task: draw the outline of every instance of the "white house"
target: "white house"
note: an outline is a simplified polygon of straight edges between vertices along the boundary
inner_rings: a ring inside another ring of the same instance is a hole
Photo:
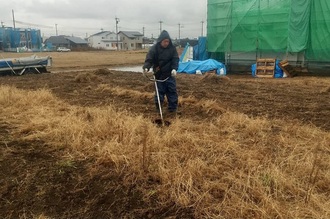
[[[117,41],[118,43],[118,47],[119,51],[122,47],[122,44],[120,36],[113,32],[109,31],[103,31],[98,33],[97,33],[88,37],[88,40],[89,46],[98,49],[113,50],[117,50]],[[118,40],[117,38],[118,36]]]

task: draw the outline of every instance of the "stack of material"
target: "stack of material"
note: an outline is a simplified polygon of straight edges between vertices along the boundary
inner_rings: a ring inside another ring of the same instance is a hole
[[[297,75],[297,74],[294,69],[289,63],[288,60],[284,60],[280,62],[279,65],[279,66],[283,71],[286,75],[288,77],[293,77]]]
[[[276,59],[257,59],[256,68],[256,77],[274,77],[275,65],[275,63]]]

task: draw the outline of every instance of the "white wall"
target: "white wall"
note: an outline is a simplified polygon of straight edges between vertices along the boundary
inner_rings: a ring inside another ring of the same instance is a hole
[[[88,40],[90,46],[94,48],[100,49],[111,50],[117,50],[116,43],[117,45],[117,35],[114,33],[105,33],[103,34],[91,36]],[[120,36],[118,36],[119,46],[119,50],[121,47]]]

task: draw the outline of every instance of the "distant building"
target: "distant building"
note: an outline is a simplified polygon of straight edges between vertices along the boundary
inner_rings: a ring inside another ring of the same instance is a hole
[[[147,49],[151,47],[152,45],[156,43],[156,39],[152,39],[151,37],[151,39],[146,37],[143,37],[143,43],[142,47],[143,49]]]
[[[49,38],[44,42],[48,49],[52,50],[56,50],[59,47],[64,47],[69,48],[75,50],[73,49],[83,48],[87,48],[88,46],[88,42],[82,38],[69,36],[59,35],[61,36],[52,36]]]
[[[112,50],[117,50],[117,34],[113,32],[109,31],[103,31],[92,35],[87,39],[89,46],[97,49]],[[121,43],[120,38],[118,35],[118,49],[120,50],[122,47],[122,41]]]
[[[118,36],[116,33],[109,31],[104,31],[94,34],[87,38],[87,39],[89,46],[98,49],[113,50],[117,50],[117,43],[118,45],[118,50],[131,50],[142,49],[143,47],[143,34],[140,33],[136,31],[122,31],[118,32]]]
[[[184,48],[188,43],[191,46],[196,46],[198,43],[198,39],[192,39],[186,38],[184,39],[176,40],[175,44],[178,46],[181,46],[179,47]]]
[[[121,31],[117,33],[119,34],[121,41],[122,39],[122,49],[127,50],[131,50],[142,49],[143,39],[143,34],[140,33],[136,31]]]
[[[70,36],[65,38],[68,40],[69,40],[71,48],[87,48],[88,46],[88,42],[86,40],[79,37]]]
[[[1,27],[0,28],[0,50],[7,51],[12,51],[14,52],[22,50],[24,47],[24,51],[40,51],[42,47],[42,42],[41,33],[39,29],[23,28]]]

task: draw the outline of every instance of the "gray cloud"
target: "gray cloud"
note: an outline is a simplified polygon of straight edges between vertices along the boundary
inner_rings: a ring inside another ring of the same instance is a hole
[[[0,18],[6,26],[13,26],[12,17],[12,8],[14,11],[16,20],[28,23],[52,27],[53,28],[45,28],[39,27],[44,35],[48,36],[55,34],[55,24],[57,24],[58,32],[60,34],[84,36],[98,32],[102,28],[105,30],[115,31],[115,17],[120,18],[119,26],[119,30],[134,30],[142,32],[144,27],[145,35],[149,37],[152,35],[156,37],[159,33],[161,24],[162,29],[167,29],[173,38],[178,37],[179,27],[180,22],[180,30],[181,38],[188,37],[198,37],[201,33],[202,26],[201,21],[206,19],[206,8],[207,0],[198,0],[194,1],[188,0],[169,0],[165,1],[145,0],[80,0],[14,0],[9,3],[4,2],[0,8]],[[37,26],[25,25],[20,24],[16,26],[25,27],[38,28]]]

